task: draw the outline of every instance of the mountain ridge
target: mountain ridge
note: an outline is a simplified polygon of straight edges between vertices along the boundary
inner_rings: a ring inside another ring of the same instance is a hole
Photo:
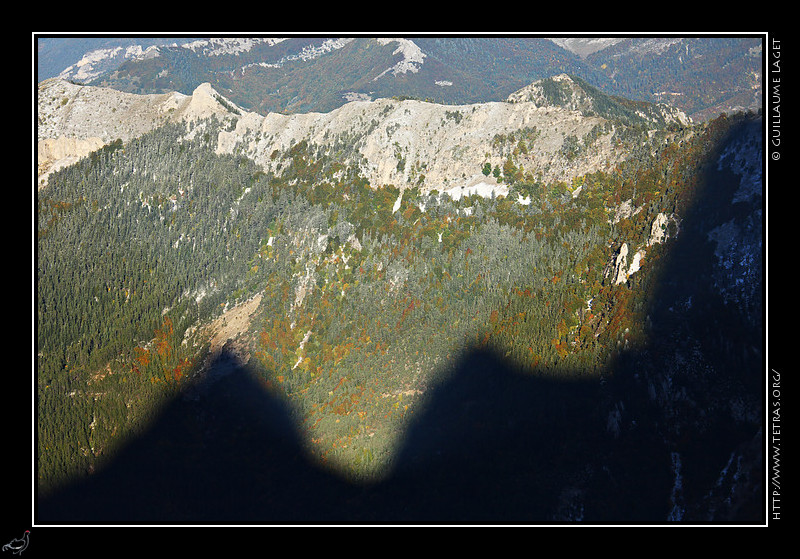
[[[511,162],[521,176],[526,172],[541,181],[570,181],[576,176],[611,167],[626,157],[617,135],[634,124],[655,130],[670,125],[687,126],[690,119],[671,107],[640,103],[624,123],[609,113],[601,117],[597,108],[598,91],[563,74],[552,79],[540,80],[508,97],[507,101],[464,105],[443,105],[414,100],[379,99],[372,101],[352,101],[331,111],[287,115],[273,112],[263,116],[246,110],[220,95],[209,82],[199,85],[189,97],[178,92],[140,95],[94,86],[78,86],[62,80],[48,80],[39,85],[38,122],[39,186],[44,187],[48,173],[116,139],[126,141],[173,119],[193,120],[213,116],[230,121],[230,129],[218,134],[218,152],[245,154],[268,171],[279,171],[273,164],[274,150],[285,150],[303,140],[331,149],[343,137],[354,144],[351,155],[372,184],[441,191],[484,183],[506,195],[511,178],[500,181],[481,170],[486,165],[499,169]],[[541,93],[546,84],[555,84],[570,91],[568,100],[548,98]],[[647,119],[641,108],[646,106],[650,112]],[[514,136],[526,132],[526,139]]]

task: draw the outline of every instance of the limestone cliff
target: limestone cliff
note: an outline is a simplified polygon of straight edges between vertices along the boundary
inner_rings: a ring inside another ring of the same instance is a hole
[[[329,152],[345,147],[342,163],[356,165],[373,186],[392,184],[400,188],[419,187],[422,191],[455,189],[486,183],[492,185],[509,183],[514,179],[507,177],[509,164],[518,174],[546,182],[566,181],[589,172],[610,169],[630,154],[629,146],[619,140],[620,123],[579,110],[578,106],[555,106],[517,94],[507,101],[464,105],[442,105],[414,100],[379,99],[374,101],[354,101],[327,113],[286,114],[271,113],[264,116],[240,109],[204,83],[189,96],[176,93],[153,95],[134,95],[104,88],[74,85],[57,79],[40,83],[38,105],[39,185],[46,184],[47,173],[117,138],[127,141],[173,119],[193,120],[214,115],[231,119],[231,125],[218,136],[218,152],[244,154],[270,171],[279,172],[271,155],[304,140]],[[569,83],[575,92],[579,86],[564,76],[560,83]],[[486,165],[498,175],[482,173]]]
[[[207,85],[200,86],[190,97],[176,92],[166,94],[140,95],[126,93],[106,88],[83,86],[59,79],[53,79],[40,82],[37,93],[37,164],[38,188],[44,187],[50,173],[83,157],[116,139],[125,141],[143,134],[173,119],[187,119],[202,118],[217,114],[228,114],[230,110],[219,102],[215,92]]]

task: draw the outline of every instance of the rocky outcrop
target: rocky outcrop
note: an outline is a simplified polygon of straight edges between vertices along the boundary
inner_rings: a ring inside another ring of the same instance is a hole
[[[108,142],[98,137],[92,137],[83,139],[60,136],[56,138],[47,138],[37,143],[37,167],[38,189],[46,185],[48,176],[53,172],[77,162],[81,158],[102,147]]]
[[[639,270],[643,259],[645,255],[645,251],[640,249],[632,255],[629,265],[628,260],[629,249],[627,243],[623,243],[615,259],[613,275],[613,280],[615,285],[625,283],[631,275]]]
[[[58,79],[50,79],[39,84],[37,94],[37,164],[38,188],[46,187],[48,175],[58,169],[71,164],[108,143],[120,139],[124,142],[141,135],[171,120],[182,119],[192,120],[216,115],[226,115],[237,108],[232,104],[222,105],[220,98],[208,84],[200,85],[191,96],[175,92],[165,94],[137,95],[99,87],[82,86]]]
[[[647,246],[651,246],[662,243],[672,236],[677,235],[679,228],[679,221],[675,215],[668,216],[663,213],[658,213],[652,224],[650,236],[647,242]]]
[[[628,247],[627,243],[623,243],[615,259],[614,266],[613,279],[615,285],[626,282],[627,280],[627,263]]]
[[[625,283],[631,275],[640,270],[647,252],[646,248],[654,245],[663,243],[678,234],[679,220],[675,215],[667,215],[663,213],[658,213],[651,224],[651,232],[645,246],[639,248],[630,258],[630,264],[628,260],[629,250],[628,243],[623,243],[613,261],[612,279],[615,285]],[[630,211],[630,205],[627,201],[621,207],[624,211],[617,210],[613,223],[617,223],[621,219],[626,219],[640,210]]]

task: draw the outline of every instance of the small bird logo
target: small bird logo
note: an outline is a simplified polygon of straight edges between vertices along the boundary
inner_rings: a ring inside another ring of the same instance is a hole
[[[27,548],[29,541],[29,537],[30,531],[26,529],[22,538],[14,539],[8,543],[2,546],[3,551],[10,551],[15,554],[20,554]]]

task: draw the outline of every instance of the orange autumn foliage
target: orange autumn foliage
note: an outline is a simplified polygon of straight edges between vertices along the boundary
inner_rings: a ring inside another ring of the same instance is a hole
[[[161,328],[157,329],[155,333],[156,335],[155,343],[158,354],[162,357],[168,357],[171,352],[170,340],[174,333],[172,321],[169,317],[166,317]]]

